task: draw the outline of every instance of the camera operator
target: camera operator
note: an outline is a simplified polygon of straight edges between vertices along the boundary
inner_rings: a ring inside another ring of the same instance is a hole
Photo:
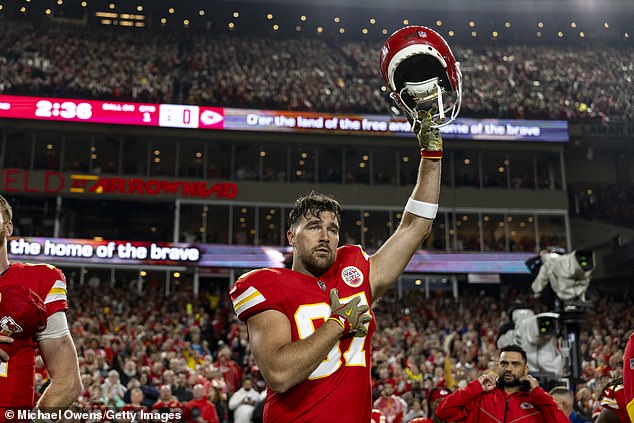
[[[586,303],[586,292],[589,286],[594,265],[594,253],[590,250],[576,250],[570,253],[565,253],[561,248],[549,249],[541,251],[538,257],[527,261],[527,265],[536,277],[530,286],[537,298],[548,285],[559,299],[565,303]]]
[[[436,416],[445,421],[463,421],[467,423],[487,421],[515,421],[521,418],[524,423],[570,423],[568,418],[559,408],[554,399],[540,387],[538,381],[528,374],[528,369],[526,353],[522,348],[516,345],[508,345],[501,348],[496,370],[496,374],[490,371],[486,372],[463,388],[456,391],[448,396],[440,402],[436,410]]]

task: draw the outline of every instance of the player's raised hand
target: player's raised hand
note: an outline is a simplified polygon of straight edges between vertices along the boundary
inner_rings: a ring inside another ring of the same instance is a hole
[[[337,288],[333,288],[330,292],[331,309],[331,313],[328,319],[336,322],[341,325],[344,331],[342,335],[352,334],[357,337],[362,337],[367,335],[367,329],[365,325],[371,320],[371,316],[367,313],[369,309],[369,305],[358,305],[361,299],[358,295],[348,302],[343,304],[340,301]]]
[[[439,129],[432,125],[434,116],[438,110],[434,107],[427,111],[418,111],[417,119],[414,119],[407,114],[408,120],[412,126],[412,130],[416,135],[421,149],[421,153],[424,157],[432,159],[440,159],[442,156],[442,138]]]

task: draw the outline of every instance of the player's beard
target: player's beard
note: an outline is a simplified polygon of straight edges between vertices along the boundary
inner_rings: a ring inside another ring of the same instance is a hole
[[[500,380],[502,381],[502,386],[505,387],[515,387],[520,385],[520,381],[518,377],[512,374],[510,374],[511,378],[507,378],[506,375],[508,374],[503,374]]]
[[[329,251],[328,255],[318,254],[317,249],[326,246],[322,245],[308,250],[300,247],[297,252],[297,257],[302,263],[305,269],[313,275],[317,277],[320,276],[328,270],[332,265],[334,263],[336,254],[330,247],[328,247]]]

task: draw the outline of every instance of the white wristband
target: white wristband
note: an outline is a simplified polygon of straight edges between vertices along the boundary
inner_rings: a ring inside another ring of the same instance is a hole
[[[419,201],[409,198],[407,203],[405,207],[405,211],[415,215],[421,217],[433,220],[436,216],[438,209],[438,204],[430,203]]]

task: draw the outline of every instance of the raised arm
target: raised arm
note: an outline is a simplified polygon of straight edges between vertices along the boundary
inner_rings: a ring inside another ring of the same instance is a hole
[[[436,213],[440,189],[442,141],[438,128],[430,128],[431,118],[429,113],[420,126],[414,128],[421,147],[421,157],[416,185],[404,211],[399,227],[392,235],[370,259],[370,283],[374,300],[382,296],[403,272],[416,250],[429,234]]]

